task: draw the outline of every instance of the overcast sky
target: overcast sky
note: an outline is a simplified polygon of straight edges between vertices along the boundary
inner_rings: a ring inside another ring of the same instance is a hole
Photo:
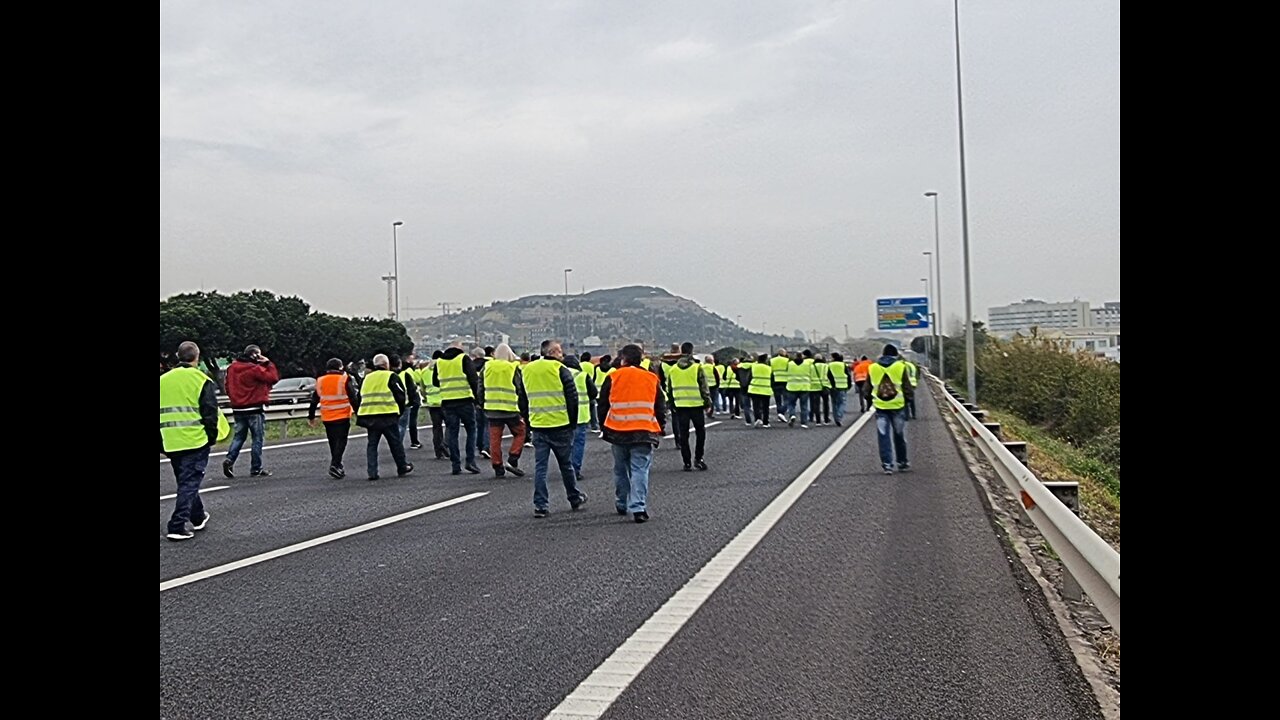
[[[933,240],[933,210],[923,191],[940,191],[945,314],[964,309],[953,31],[949,0],[863,0],[854,2],[662,1],[197,2],[162,0],[160,20],[160,291],[265,289],[304,297],[318,310],[348,315],[385,314],[393,220],[404,220],[399,239],[402,315],[421,316],[444,300],[469,305],[563,289],[563,268],[572,267],[571,291],[629,284],[657,284],[755,329],[860,333],[875,322],[875,297],[921,294]],[[1120,286],[1120,8],[1116,1],[961,0],[961,12],[974,312],[1021,299],[1118,301]]]

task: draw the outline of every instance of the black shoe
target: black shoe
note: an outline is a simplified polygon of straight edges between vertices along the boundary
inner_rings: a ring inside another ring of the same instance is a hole
[[[444,453],[437,453],[435,456],[435,460],[446,460],[448,456]]]
[[[687,463],[683,465],[683,471],[687,472],[692,471],[692,465]]]
[[[339,479],[343,476],[339,469],[335,466],[330,466],[328,472],[329,476],[335,479]]]
[[[621,516],[625,516],[627,513],[626,507],[615,507],[616,513]]]
[[[579,496],[576,502],[571,501],[571,509],[575,511],[577,510],[586,503],[588,499],[586,493],[579,492]]]
[[[899,464],[898,467],[899,471],[905,472],[910,470],[911,468],[909,463],[904,462]]]
[[[268,477],[272,476],[272,472],[266,469],[262,469],[257,471],[251,471],[251,477]]]
[[[473,474],[479,474],[482,472],[475,464],[465,466],[466,472]]]
[[[585,479],[585,475],[580,471],[575,471],[575,474],[578,480],[583,480]]]
[[[339,479],[345,478],[345,468],[340,465],[338,468],[339,475]]]
[[[634,521],[637,523],[643,523],[648,521],[649,517],[647,512],[642,511],[634,514]]]
[[[493,470],[495,478],[504,478],[506,474],[504,466],[498,465],[493,465]]]
[[[536,518],[546,518],[549,514],[547,508],[535,508],[533,516]]]
[[[700,459],[695,462],[695,465],[699,471],[704,471],[708,470],[708,465],[702,460]]]
[[[462,470],[459,468],[458,469],[454,469],[451,471],[451,475],[457,476],[462,474]]]
[[[397,471],[397,476],[405,476],[413,472],[414,468],[413,464],[407,464],[404,468]]]
[[[841,421],[837,420],[836,422],[835,420],[835,425],[838,426],[842,427],[843,426]]]
[[[192,523],[192,529],[195,531],[200,531],[204,530],[207,526],[210,518],[210,513],[206,512],[202,520],[198,523],[193,520]]]
[[[524,471],[518,467],[518,459],[509,458],[506,465],[506,469],[514,475],[519,477],[525,475]]]
[[[491,455],[489,451],[487,449],[484,449],[480,450],[480,455],[487,459],[491,459]]]
[[[372,475],[367,478],[367,480],[371,482],[379,480],[380,479],[378,475]]]
[[[231,461],[224,460],[222,464],[222,470],[225,477],[230,478],[234,478],[233,463],[229,462]]]
[[[166,538],[171,541],[181,541],[190,539],[194,537],[194,532],[184,529],[179,532],[168,532]]]
[[[411,450],[412,449],[421,449],[423,448],[423,444],[419,442],[415,442],[410,445]]]

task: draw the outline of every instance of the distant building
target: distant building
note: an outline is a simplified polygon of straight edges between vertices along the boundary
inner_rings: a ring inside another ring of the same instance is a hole
[[[1114,328],[1118,329],[1120,326],[1120,301],[1114,302],[1106,302],[1102,308],[1096,308],[1091,310],[1092,320],[1092,326],[1100,328]]]
[[[988,328],[991,333],[1000,336],[1008,336],[1018,332],[1027,333],[1033,328],[1047,329],[1058,328],[1087,328],[1091,326],[1093,317],[1088,302],[1079,300],[1063,303],[1049,303],[1037,300],[1025,300],[1019,303],[988,308]],[[1118,318],[1118,306],[1116,312]]]
[[[1120,342],[1120,331],[1102,328],[1069,328],[1052,330],[1039,333],[1039,337],[1062,342],[1072,350],[1094,353],[1109,357],[1114,353],[1114,359],[1118,362]]]

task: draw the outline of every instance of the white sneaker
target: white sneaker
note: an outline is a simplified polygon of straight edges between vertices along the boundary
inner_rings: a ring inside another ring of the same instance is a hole
[[[192,526],[195,531],[200,531],[204,529],[208,525],[210,514],[206,510],[203,520],[198,524],[193,523]]]
[[[171,541],[180,541],[192,539],[194,537],[194,533],[188,530],[184,530],[181,532],[171,532],[166,535],[166,538]]]

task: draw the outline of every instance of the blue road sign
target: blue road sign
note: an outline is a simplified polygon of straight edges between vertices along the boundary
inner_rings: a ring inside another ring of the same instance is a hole
[[[877,298],[877,327],[881,330],[903,330],[926,329],[930,328],[929,317],[928,297],[908,297],[906,298]]]

